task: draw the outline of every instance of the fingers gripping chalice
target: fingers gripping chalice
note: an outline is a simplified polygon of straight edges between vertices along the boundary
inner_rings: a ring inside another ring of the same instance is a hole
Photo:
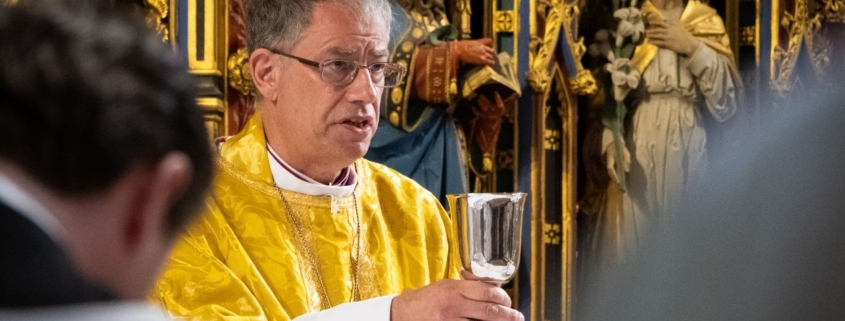
[[[506,283],[511,280],[517,270],[520,256],[523,212],[524,205],[527,194],[523,193],[471,193],[465,194],[447,195],[450,211],[455,224],[456,232],[464,279],[478,280],[499,285]]]

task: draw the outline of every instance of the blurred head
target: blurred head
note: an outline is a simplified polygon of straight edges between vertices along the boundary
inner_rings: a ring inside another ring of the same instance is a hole
[[[30,0],[0,10],[0,134],[0,170],[45,205],[63,226],[65,234],[58,236],[84,274],[114,290],[121,297],[142,297],[154,278],[178,231],[193,218],[205,196],[211,177],[211,156],[201,112],[194,103],[193,82],[187,72],[186,62],[149,30],[142,18],[112,7],[103,7],[82,1],[42,1]]]
[[[370,69],[359,69],[357,76],[349,84],[336,84],[325,81],[319,68],[278,53],[283,53],[320,63],[335,59],[353,60],[362,66],[389,61],[388,43],[391,14],[387,1],[324,1],[254,0],[249,2],[247,19],[248,41],[251,52],[250,63],[253,80],[261,97],[258,108],[262,110],[266,135],[271,146],[289,163],[311,177],[320,180],[323,171],[336,173],[365,154],[377,127],[380,99],[383,89],[372,82]]]

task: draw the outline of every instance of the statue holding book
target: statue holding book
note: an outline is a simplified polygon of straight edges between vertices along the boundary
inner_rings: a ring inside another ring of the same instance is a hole
[[[481,154],[492,155],[497,141],[502,115],[506,112],[505,103],[520,91],[508,57],[496,55],[491,39],[459,40],[458,30],[449,24],[443,0],[398,0],[391,3],[394,21],[391,27],[390,44],[390,60],[408,68],[402,85],[384,93],[379,124],[366,158],[386,165],[414,179],[446,204],[445,195],[468,192],[467,174],[468,154],[467,146],[481,150]],[[454,116],[457,109],[469,118],[459,122]]]

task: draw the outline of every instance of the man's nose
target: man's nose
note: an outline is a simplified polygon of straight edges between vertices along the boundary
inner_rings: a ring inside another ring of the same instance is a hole
[[[369,69],[365,68],[360,68],[358,73],[355,77],[352,82],[347,88],[347,97],[352,102],[359,102],[365,104],[372,104],[376,102],[378,98],[378,88],[373,83]]]

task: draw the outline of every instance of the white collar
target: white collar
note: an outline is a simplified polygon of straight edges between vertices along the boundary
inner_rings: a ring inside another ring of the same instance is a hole
[[[283,189],[314,196],[322,196],[324,195],[336,197],[344,197],[352,194],[357,184],[357,175],[354,166],[350,166],[350,177],[352,184],[345,186],[331,186],[320,183],[303,174],[285,162],[272,148],[269,144],[267,144],[268,156],[271,170],[276,186]],[[286,169],[280,164],[274,160],[275,157],[289,169]],[[297,178],[297,175],[304,179]]]
[[[0,171],[0,202],[1,202],[30,220],[52,238],[57,243],[61,244],[60,239],[65,232],[62,226],[55,216],[34,198]]]

